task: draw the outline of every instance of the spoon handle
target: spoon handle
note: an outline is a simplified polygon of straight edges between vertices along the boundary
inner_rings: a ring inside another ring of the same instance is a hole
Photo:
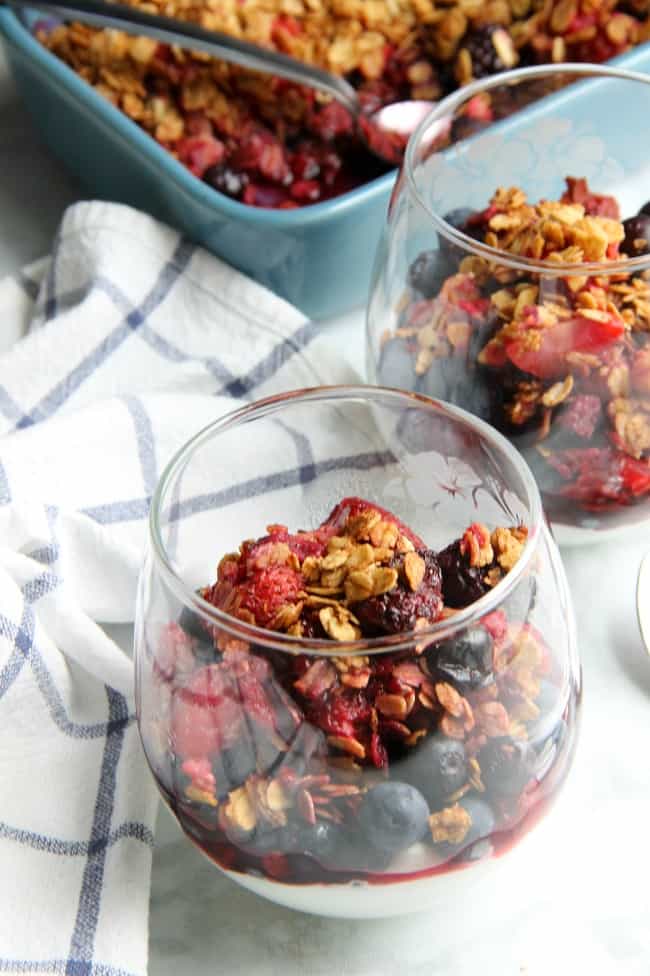
[[[142,11],[122,4],[99,0],[13,0],[6,0],[6,5],[14,9],[37,8],[65,19],[74,19],[93,26],[114,28],[128,33],[145,35],[165,43],[181,45],[195,49],[246,68],[276,75],[286,79],[327,93],[357,117],[361,109],[355,92],[348,82],[322,69],[304,64],[296,59],[219,32],[206,29],[196,24]]]

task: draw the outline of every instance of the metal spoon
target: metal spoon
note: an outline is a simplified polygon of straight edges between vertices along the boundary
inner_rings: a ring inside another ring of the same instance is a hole
[[[347,109],[356,121],[359,134],[371,152],[393,165],[398,161],[399,151],[389,154],[388,149],[371,137],[367,124],[388,134],[409,136],[435,103],[412,100],[392,103],[369,115],[364,112],[355,89],[345,80],[322,69],[302,63],[296,59],[219,32],[208,30],[194,23],[181,21],[104,0],[5,0],[8,6],[17,10],[35,7],[64,19],[73,19],[98,27],[107,27],[138,35],[146,35],[167,44],[183,45],[246,68],[276,75],[299,84],[325,92]]]
[[[640,631],[648,653],[650,656],[650,551],[642,559],[638,576],[636,594],[637,614]]]

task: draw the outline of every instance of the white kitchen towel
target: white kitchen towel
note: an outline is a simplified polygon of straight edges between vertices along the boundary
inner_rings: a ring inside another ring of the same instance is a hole
[[[66,212],[51,257],[0,284],[0,973],[60,973],[66,976],[132,976],[146,971],[148,898],[156,793],[144,762],[134,721],[131,661],[100,625],[131,623],[149,500],[163,465],[193,432],[244,400],[298,387],[355,380],[341,358],[330,355],[320,329],[283,301],[154,220],[123,206],[84,202]]]

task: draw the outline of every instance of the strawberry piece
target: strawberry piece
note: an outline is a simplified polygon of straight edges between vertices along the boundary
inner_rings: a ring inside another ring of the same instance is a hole
[[[337,534],[343,527],[349,518],[357,516],[370,509],[377,511],[383,520],[397,526],[400,533],[410,540],[416,549],[426,549],[425,543],[395,516],[377,504],[357,497],[352,496],[345,498],[337,504],[323,524],[321,528],[331,531],[331,535]]]
[[[624,487],[632,496],[637,497],[650,492],[650,460],[638,460],[625,455],[621,462],[621,474]]]
[[[623,321],[611,315],[605,323],[578,315],[538,331],[535,306],[527,311],[521,323],[520,335],[512,339],[506,339],[504,345],[507,358],[521,370],[543,379],[548,379],[563,375],[566,369],[565,357],[570,352],[598,353],[621,338],[625,330]],[[530,333],[537,330],[540,338],[539,346],[530,343]]]
[[[180,160],[200,179],[208,169],[222,161],[226,152],[224,144],[210,135],[198,135],[186,138],[178,142],[176,148]]]
[[[566,177],[567,188],[561,198],[561,202],[570,204],[575,203],[583,205],[587,214],[593,216],[601,216],[620,220],[620,209],[617,201],[613,196],[594,193],[589,189],[586,179],[580,178]]]
[[[507,619],[503,610],[495,610],[483,617],[481,623],[495,641],[503,639],[507,632]]]
[[[184,758],[208,758],[233,744],[239,736],[243,713],[240,706],[233,698],[229,680],[220,665],[210,665],[194,673],[183,686],[175,689],[172,702],[171,733],[172,745],[175,753]]]

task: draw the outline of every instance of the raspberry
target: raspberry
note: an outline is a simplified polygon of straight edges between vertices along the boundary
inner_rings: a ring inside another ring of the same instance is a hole
[[[347,737],[354,737],[357,732],[357,725],[361,725],[370,720],[371,706],[366,696],[360,692],[342,692],[315,703],[309,712],[309,719],[326,733]]]
[[[296,602],[302,585],[302,578],[299,572],[285,564],[274,564],[256,570],[233,588],[223,584],[218,584],[206,593],[205,599],[222,609],[248,610],[253,616],[258,626],[267,627],[271,624],[279,609],[284,605]]]
[[[625,501],[625,490],[621,460],[621,456],[608,448],[586,448],[582,449],[569,449],[551,454],[548,458],[548,464],[570,483],[560,489],[561,495],[581,502],[586,508],[597,509]]]
[[[562,427],[571,431],[579,437],[587,440],[591,438],[600,419],[601,413],[601,407],[600,398],[594,395],[587,395],[583,394],[573,397],[558,417],[557,423]]]

